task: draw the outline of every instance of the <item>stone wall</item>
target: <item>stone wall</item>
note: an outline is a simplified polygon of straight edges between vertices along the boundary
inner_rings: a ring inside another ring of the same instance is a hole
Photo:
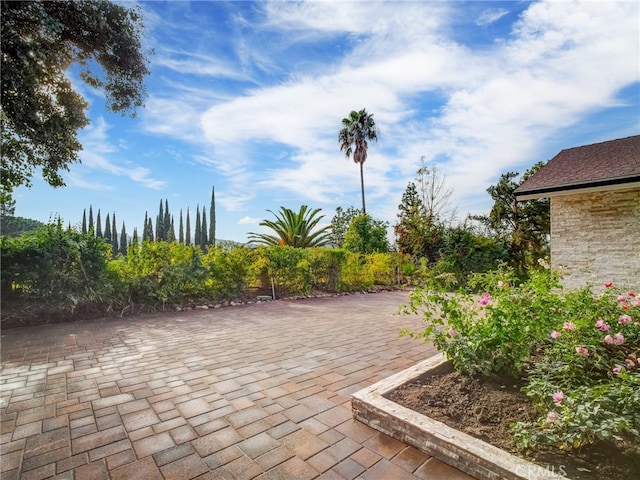
[[[553,267],[567,266],[567,273],[563,281],[565,288],[579,288],[590,283],[597,293],[606,282],[613,282],[622,288],[640,291],[640,188],[555,196],[551,197],[551,260]]]

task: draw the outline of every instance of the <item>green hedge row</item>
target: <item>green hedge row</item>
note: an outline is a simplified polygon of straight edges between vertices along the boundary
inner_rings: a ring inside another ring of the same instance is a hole
[[[111,246],[102,239],[64,229],[59,225],[49,225],[43,229],[18,237],[0,239],[2,269],[0,275],[3,303],[14,300],[30,302],[47,309],[69,312],[90,304],[106,312],[136,312],[141,310],[159,310],[173,306],[220,301],[255,298],[257,294],[275,294],[276,298],[320,292],[330,293],[363,290],[379,285],[387,286],[407,281],[401,273],[412,270],[405,268],[410,259],[397,253],[363,255],[340,249],[320,248],[296,248],[285,246],[250,248],[236,245],[211,247],[206,254],[196,247],[173,242],[146,242],[131,245],[126,256],[111,259]]]

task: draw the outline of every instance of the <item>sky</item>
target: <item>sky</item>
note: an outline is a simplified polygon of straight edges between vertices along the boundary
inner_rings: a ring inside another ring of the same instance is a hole
[[[151,50],[146,104],[133,119],[105,111],[104,94],[82,83],[71,70],[68,74],[89,103],[90,126],[79,132],[81,162],[63,174],[67,187],[53,189],[36,174],[31,189],[21,187],[15,191],[16,215],[46,221],[59,215],[65,223],[80,226],[84,209],[115,214],[119,231],[123,221],[130,236],[135,226],[141,235],[145,211],[155,220],[161,200],[167,200],[177,228],[179,213],[190,209],[192,226],[197,206],[209,208],[212,187],[216,197],[216,238],[246,243],[248,232],[266,232],[258,224],[283,206],[297,211],[302,204],[321,209],[328,224],[338,208],[361,207],[359,166],[340,151],[338,139],[342,119],[353,110],[368,109],[380,130],[377,142],[370,142],[364,172],[367,214],[394,225],[403,193],[421,165],[435,165],[453,192],[451,202],[461,223],[468,214],[487,214],[493,203],[486,190],[508,171],[523,173],[537,162],[549,160],[562,149],[640,134],[640,3],[636,1],[535,2],[389,1],[305,1],[289,2],[155,1],[139,3],[145,23],[144,50]]]

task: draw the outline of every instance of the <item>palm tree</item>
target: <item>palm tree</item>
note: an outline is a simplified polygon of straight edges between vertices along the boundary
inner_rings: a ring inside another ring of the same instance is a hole
[[[315,217],[322,209],[309,210],[308,205],[302,205],[297,213],[290,209],[284,207],[280,207],[281,212],[275,213],[270,210],[266,210],[276,217],[276,221],[268,220],[264,220],[258,225],[268,227],[276,233],[276,236],[249,232],[249,240],[260,244],[269,245],[287,245],[295,247],[306,247],[323,246],[329,243],[330,226],[326,226],[312,233],[312,231],[325,215]]]
[[[379,131],[373,119],[373,114],[368,114],[365,108],[357,112],[353,110],[348,117],[342,120],[343,127],[339,134],[340,150],[345,152],[345,156],[349,158],[353,152],[353,161],[360,164],[361,191],[362,197],[362,213],[366,215],[364,187],[363,165],[366,160],[368,145],[367,140],[373,140],[377,141],[377,136]]]

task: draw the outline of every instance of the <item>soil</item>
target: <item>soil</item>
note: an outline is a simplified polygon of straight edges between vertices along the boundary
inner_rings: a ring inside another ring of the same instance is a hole
[[[428,373],[402,386],[386,395],[388,399],[509,452],[533,462],[559,474],[575,480],[635,480],[640,479],[640,446],[633,441],[619,442],[602,442],[584,447],[578,450],[565,453],[558,451],[518,451],[512,437],[509,425],[518,421],[529,421],[537,419],[539,415],[526,395],[520,391],[523,381],[472,378],[459,375],[448,366],[435,373]]]

